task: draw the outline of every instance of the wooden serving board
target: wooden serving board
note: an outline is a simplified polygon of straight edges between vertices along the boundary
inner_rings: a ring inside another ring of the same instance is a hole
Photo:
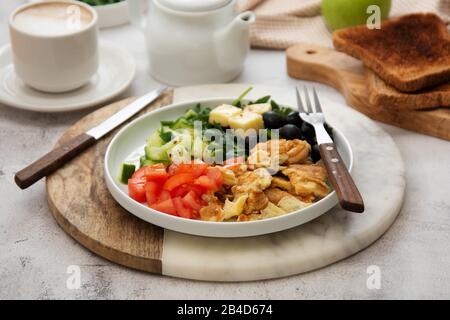
[[[448,140],[450,140],[450,108],[438,108],[430,110],[420,110],[414,111],[396,110],[388,105],[373,105],[369,103],[366,74],[366,70],[360,61],[340,52],[330,48],[309,44],[299,44],[291,47],[287,51],[287,64],[288,74],[295,78],[323,83],[332,86],[338,90],[343,94],[349,105],[373,119],[382,122],[413,131]]]
[[[47,178],[46,184],[48,201],[51,211],[58,223],[66,232],[89,250],[111,261],[132,268],[163,275],[194,279],[220,281],[246,281],[281,277],[317,269],[347,257],[363,249],[379,238],[390,226],[398,214],[402,204],[405,187],[403,160],[392,139],[371,120],[350,108],[330,102],[324,108],[331,124],[336,123],[349,140],[353,148],[355,165],[352,174],[365,200],[366,210],[365,214],[354,214],[335,208],[314,221],[282,232],[255,237],[224,239],[192,236],[162,229],[139,219],[118,205],[107,190],[104,179],[104,153],[114,133],[110,134]],[[144,112],[173,102],[194,101],[204,98],[235,97],[249,86],[245,84],[213,85],[178,88],[167,94],[150,106]],[[63,135],[58,144],[94,126],[129,103],[133,97],[99,109],[77,122]],[[264,87],[256,85],[249,98],[253,99],[269,93],[277,100],[291,105],[295,100],[292,88]],[[390,165],[384,166],[387,157]]]
[[[117,128],[83,153],[47,178],[46,183],[48,203],[53,215],[60,226],[81,244],[101,256],[114,262],[138,269],[161,274],[162,267],[161,262],[163,235],[163,229],[139,220],[117,204],[108,191],[104,179],[104,156],[108,145],[114,135],[120,128]],[[132,102],[136,98],[129,98],[96,110],[76,123],[61,137],[56,146],[97,125],[122,108]],[[172,100],[172,92],[169,92],[145,109],[141,114],[164,105],[170,104]]]

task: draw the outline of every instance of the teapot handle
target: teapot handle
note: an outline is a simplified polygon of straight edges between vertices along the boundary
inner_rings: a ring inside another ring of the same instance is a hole
[[[130,19],[132,25],[133,25],[142,31],[144,31],[146,27],[146,19],[145,12],[147,11],[148,5],[148,0],[127,0],[128,4]]]

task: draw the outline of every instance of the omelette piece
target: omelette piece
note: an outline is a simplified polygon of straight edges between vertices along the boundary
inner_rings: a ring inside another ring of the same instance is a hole
[[[327,176],[328,178],[326,169],[322,166],[318,165],[306,165],[294,164],[281,171],[284,175],[288,176],[291,183],[294,187],[296,195],[305,196],[313,195],[321,198],[327,195],[330,191],[330,187],[326,184]]]
[[[290,212],[298,210],[307,207],[310,203],[303,202],[295,196],[289,193],[278,188],[270,188],[264,191],[270,202],[271,202],[286,212]]]
[[[227,220],[240,215],[244,210],[245,205],[248,198],[248,196],[246,195],[241,195],[238,197],[233,201],[227,200],[226,199],[223,210],[224,215],[224,219]]]
[[[256,168],[265,167],[275,167],[279,165],[288,165],[293,164],[306,163],[311,150],[311,147],[308,142],[297,139],[292,140],[281,139],[277,140],[270,140],[266,142],[259,142],[250,152],[248,163]],[[279,161],[275,165],[273,161]]]
[[[281,177],[274,176],[272,179],[271,187],[276,187],[286,191],[290,193],[294,193],[295,191],[293,186],[289,180],[285,178]]]
[[[265,194],[268,198],[270,202],[277,204],[282,198],[288,196],[292,196],[287,192],[280,189],[278,188],[272,187],[266,190],[265,189]]]
[[[288,212],[271,202],[269,202],[266,208],[264,208],[261,212],[262,219],[265,219],[274,217],[286,214]]]
[[[306,203],[291,195],[290,196],[284,197],[278,202],[278,206],[287,212],[291,212],[302,209],[310,205],[310,203]]]
[[[203,200],[207,202],[209,204],[208,205],[200,209],[200,219],[206,221],[211,221],[218,222],[222,221],[226,218],[225,217],[223,209],[223,205],[218,199],[218,198],[211,194],[206,194],[202,196]]]
[[[265,208],[268,204],[268,200],[263,191],[271,185],[272,177],[268,171],[263,168],[261,168],[254,171],[248,171],[238,177],[238,184],[232,187],[232,191],[236,199],[241,195],[246,195],[248,196],[244,210],[244,214],[249,214],[257,212]]]
[[[238,180],[234,171],[231,170],[220,166],[217,166],[221,172],[224,179],[224,183],[222,183],[226,186],[233,186],[237,184],[238,182]]]

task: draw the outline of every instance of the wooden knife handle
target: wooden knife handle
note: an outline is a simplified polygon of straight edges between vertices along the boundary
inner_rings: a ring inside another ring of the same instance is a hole
[[[319,145],[319,150],[329,175],[329,179],[337,194],[339,201],[341,207],[346,210],[360,213],[364,211],[364,203],[362,197],[338,152],[334,143],[327,143]]]
[[[30,165],[16,173],[15,178],[16,184],[22,189],[26,189],[42,178],[50,174],[80,153],[81,152],[96,142],[95,138],[85,133],[79,135],[48,153]]]

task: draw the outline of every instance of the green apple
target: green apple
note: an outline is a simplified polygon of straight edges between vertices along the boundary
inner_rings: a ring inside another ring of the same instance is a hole
[[[367,8],[372,5],[376,5],[380,7],[381,11],[381,19],[386,19],[389,15],[391,7],[391,0],[322,0],[321,11],[322,9],[322,14],[328,26],[333,30],[335,30],[352,26],[366,24],[367,20],[373,13],[367,13]]]

